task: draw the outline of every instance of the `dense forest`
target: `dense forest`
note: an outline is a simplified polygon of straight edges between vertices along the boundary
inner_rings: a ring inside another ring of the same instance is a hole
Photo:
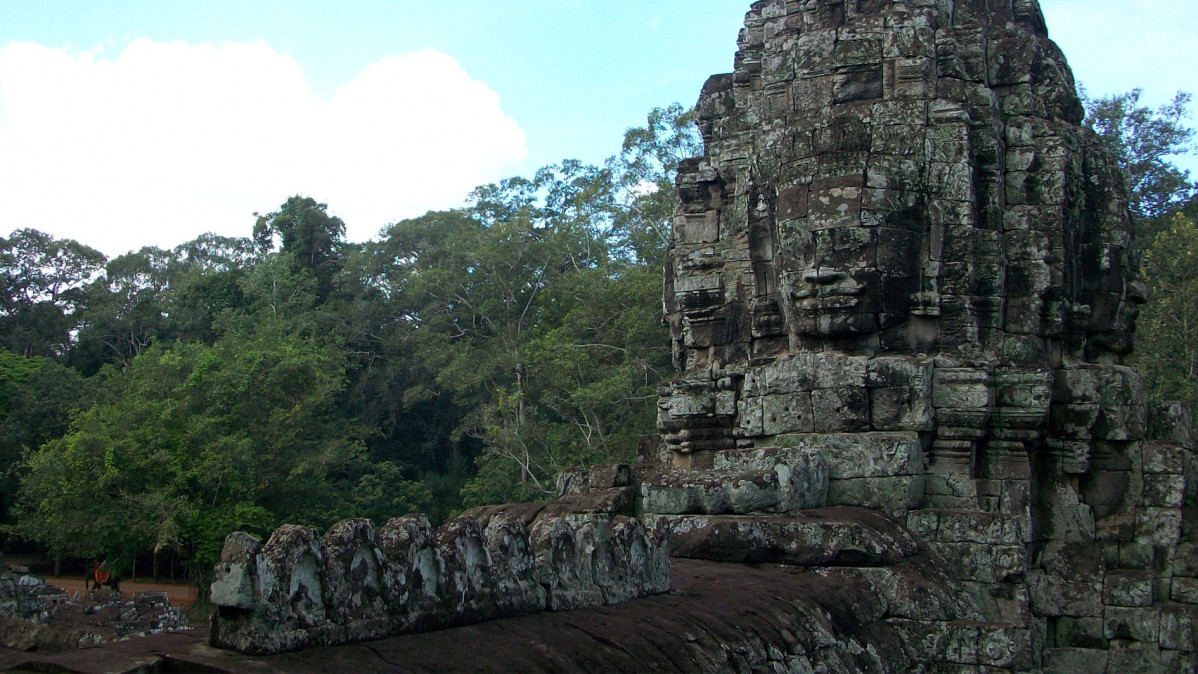
[[[674,202],[673,174],[680,159],[702,153],[691,115],[675,105],[650,111],[646,126],[628,130],[621,150],[600,167],[570,160],[474,190],[464,207],[393,223],[365,244],[345,241],[345,224],[314,198],[297,195],[256,220],[243,239],[206,235],[170,250],[149,247],[110,259],[82,243],[22,228],[0,239],[0,521],[5,545],[33,545],[56,560],[102,557],[119,570],[162,556],[200,576],[212,567],[226,534],[237,529],[263,534],[286,521],[324,526],[344,517],[365,516],[378,521],[417,510],[440,520],[469,505],[545,498],[565,466],[632,459],[638,436],[653,432],[658,384],[673,375],[661,303],[662,268]],[[1198,401],[1198,335],[1180,344],[1172,320],[1198,300],[1198,266],[1177,257],[1198,254],[1196,185],[1170,161],[1193,137],[1182,121],[1189,98],[1181,94],[1170,106],[1149,111],[1133,92],[1088,102],[1093,126],[1121,158],[1132,190],[1145,269],[1157,295],[1141,322],[1142,359],[1159,392]],[[1167,364],[1188,357],[1189,373]]]

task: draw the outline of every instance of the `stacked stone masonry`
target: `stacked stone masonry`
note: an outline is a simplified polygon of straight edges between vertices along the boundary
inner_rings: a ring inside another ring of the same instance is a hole
[[[696,106],[706,154],[679,167],[678,204],[666,273],[665,305],[679,377],[662,391],[659,407],[660,448],[650,454],[639,507],[677,555],[837,568],[836,555],[819,555],[802,541],[855,541],[875,577],[916,553],[889,535],[890,554],[863,552],[885,527],[840,515],[809,520],[812,506],[863,507],[878,511],[908,532],[920,553],[944,567],[963,604],[922,616],[897,617],[913,660],[927,669],[987,666],[1009,671],[1198,671],[1198,536],[1192,527],[1196,484],[1190,409],[1146,399],[1141,372],[1125,365],[1143,292],[1129,256],[1131,219],[1117,166],[1086,127],[1070,68],[1049,34],[1036,0],[765,0],[751,5],[732,72],[709,79]],[[905,589],[893,579],[885,584],[896,599]],[[999,633],[1010,648],[982,642]]]
[[[273,654],[313,646],[344,644],[400,634],[419,632],[538,612],[601,606],[670,590],[670,565],[664,550],[652,542],[637,519],[571,515],[539,517],[528,527],[516,516],[497,514],[482,521],[464,515],[434,530],[422,514],[395,518],[377,531],[369,519],[343,520],[321,536],[314,528],[289,525],[279,528],[265,544],[245,533],[232,533],[226,541],[210,592],[218,611],[213,620],[210,638],[212,645],[251,654]]]

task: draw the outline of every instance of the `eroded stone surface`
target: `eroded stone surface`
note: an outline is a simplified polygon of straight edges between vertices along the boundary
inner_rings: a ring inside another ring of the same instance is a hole
[[[810,567],[825,566],[882,566],[896,564],[920,551],[920,544],[906,529],[874,511],[855,508],[830,508],[808,511],[790,516],[666,515],[645,515],[645,522],[667,542],[671,556],[716,561],[747,563],[771,563]]]
[[[1116,164],[1085,127],[1071,72],[1048,32],[1036,0],[764,0],[751,5],[732,72],[709,79],[696,106],[706,153],[681,165],[664,298],[679,375],[659,401],[660,449],[646,456],[650,477],[639,506],[672,532],[675,554],[795,562],[808,523],[799,515],[779,524],[779,479],[750,458],[790,453],[821,456],[828,483],[807,487],[816,505],[865,507],[881,511],[905,527],[940,564],[967,604],[925,614],[909,610],[900,629],[914,660],[925,666],[1067,671],[1072,667],[1185,672],[1189,610],[1196,591],[1187,538],[1195,535],[1185,504],[1196,492],[1189,409],[1146,400],[1141,372],[1124,364],[1142,294],[1129,258],[1131,221]],[[893,554],[868,556],[870,566],[895,565]],[[902,577],[887,576],[892,596],[903,595]],[[752,497],[733,503],[736,483]]]
[[[666,514],[745,514],[762,511],[777,512],[790,512],[823,506],[827,501],[829,486],[829,467],[821,452],[798,449],[792,451],[720,452],[715,455],[715,467],[703,470],[678,469],[659,472],[647,477],[640,487],[641,506],[643,511]]]
[[[513,514],[494,513],[483,522],[470,516],[453,519],[434,530],[422,514],[392,519],[378,532],[368,519],[343,520],[321,536],[312,528],[287,525],[278,529],[264,545],[244,532],[229,535],[216,571],[211,600],[219,609],[212,622],[211,644],[251,654],[277,653],[313,646],[342,644],[549,610],[564,610],[610,604],[669,591],[671,581],[668,556],[637,520],[581,515],[536,517],[530,529]]]

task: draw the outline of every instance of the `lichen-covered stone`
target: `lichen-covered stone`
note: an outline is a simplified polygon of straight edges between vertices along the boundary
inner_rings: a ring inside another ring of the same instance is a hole
[[[607,603],[616,603],[630,599],[666,592],[672,587],[668,549],[657,540],[639,519],[618,517],[612,522],[611,529],[613,563],[613,576],[603,590]]]
[[[384,572],[384,582],[389,591],[386,597],[389,611],[399,613],[415,610],[419,607],[436,605],[444,594],[444,563],[440,551],[435,544],[435,532],[427,518],[422,514],[390,519],[378,532],[378,545],[387,560]]]
[[[754,563],[775,563],[802,566],[846,565],[863,566],[895,564],[919,552],[920,544],[910,533],[883,516],[868,510],[852,508],[831,508],[807,511],[797,515],[759,516],[645,515],[646,524],[666,540],[671,556],[716,561]]]
[[[500,515],[490,519],[485,528],[486,546],[491,558],[496,582],[494,599],[500,606],[500,613],[507,615],[531,612],[545,606],[545,590],[536,577],[534,555],[526,528],[522,521],[511,515]]]
[[[446,522],[436,532],[435,545],[441,553],[444,566],[445,596],[442,605],[447,607],[454,617],[474,616],[493,617],[490,613],[495,612],[496,586],[492,557],[487,547],[484,529],[478,521],[472,518],[455,518]]]
[[[249,534],[237,532],[227,538],[221,552],[221,557],[214,571],[214,579],[210,588],[210,600],[216,605],[248,611],[254,607],[255,599],[257,564],[257,556],[261,549],[261,541]]]
[[[274,533],[263,547],[259,558],[258,591],[262,598],[261,604],[266,606],[281,628],[293,630],[316,626],[326,622],[326,576],[325,564],[326,550],[321,535],[313,528],[285,524]]]
[[[595,541],[595,520],[591,518],[550,517],[538,519],[529,532],[531,546],[534,552],[541,575],[541,583],[547,587],[546,607],[550,610],[568,610],[585,606],[602,604],[602,590],[594,583],[592,562],[595,556],[602,558],[607,549],[596,550],[596,545],[602,545],[607,541]]]
[[[530,532],[516,516],[497,512],[488,518],[486,526],[470,516],[450,520],[435,531],[422,514],[392,519],[377,532],[369,519],[339,521],[321,537],[312,528],[289,525],[277,529],[265,545],[242,532],[229,535],[216,571],[211,598],[218,609],[209,638],[213,645],[252,654],[279,653],[309,646],[341,644],[543,611],[598,606],[665,592],[670,589],[669,559],[664,549],[634,520],[583,515],[538,518]]]
[[[640,488],[640,508],[642,512],[669,514],[744,514],[763,511],[788,512],[825,506],[828,498],[829,471],[821,452],[799,450],[762,450],[755,452],[721,452],[716,455],[714,467],[702,470],[668,470],[648,476]]]
[[[705,550],[722,559],[787,558],[785,535],[801,535],[803,514],[781,526],[772,483],[746,478],[748,470],[772,470],[758,459],[783,450],[821,456],[827,468],[826,504],[874,508],[909,526],[973,605],[902,628],[915,660],[936,667],[1068,670],[1075,665],[1179,668],[1160,628],[1166,606],[1191,597],[1188,533],[1196,530],[1184,506],[1198,492],[1189,409],[1146,399],[1142,374],[1125,363],[1144,286],[1135,280],[1126,192],[1115,161],[1087,127],[1069,66],[1049,35],[1036,0],[762,0],[752,5],[740,36],[734,72],[707,80],[696,108],[705,154],[679,165],[678,200],[666,269],[665,301],[678,377],[664,390],[657,410],[665,467],[642,492],[640,510],[671,524],[674,554]],[[732,482],[739,480],[753,496],[731,506]],[[960,622],[970,610],[987,624]]]
[[[717,469],[754,470],[773,473],[776,477],[779,493],[778,511],[786,512],[824,507],[828,502],[829,467],[823,452],[816,450],[788,449],[764,449],[752,451],[719,452],[714,459],[714,465]]]
[[[330,619],[337,623],[378,615],[385,612],[383,571],[385,560],[377,545],[374,525],[369,519],[352,519],[340,522],[329,529],[323,537],[326,552],[325,559],[325,591]]]

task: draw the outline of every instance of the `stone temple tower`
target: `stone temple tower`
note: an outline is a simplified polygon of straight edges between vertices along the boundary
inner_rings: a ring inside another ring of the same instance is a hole
[[[643,510],[668,518],[786,512],[819,504],[876,508],[910,529],[946,562],[985,620],[1023,629],[1031,652],[1054,652],[1059,667],[1103,667],[1134,651],[1168,670],[1193,643],[1189,602],[1198,601],[1194,550],[1184,506],[1195,492],[1188,409],[1144,400],[1141,373],[1125,364],[1143,291],[1129,263],[1131,220],[1119,171],[1081,120],[1084,114],[1066,58],[1051,40],[1037,0],[765,0],[753,4],[740,37],[734,73],[710,77],[697,104],[705,154],[680,166],[679,197],[666,273],[665,305],[679,377],[664,390],[659,405],[660,473],[644,485]],[[737,501],[734,470],[777,468],[778,498]]]

